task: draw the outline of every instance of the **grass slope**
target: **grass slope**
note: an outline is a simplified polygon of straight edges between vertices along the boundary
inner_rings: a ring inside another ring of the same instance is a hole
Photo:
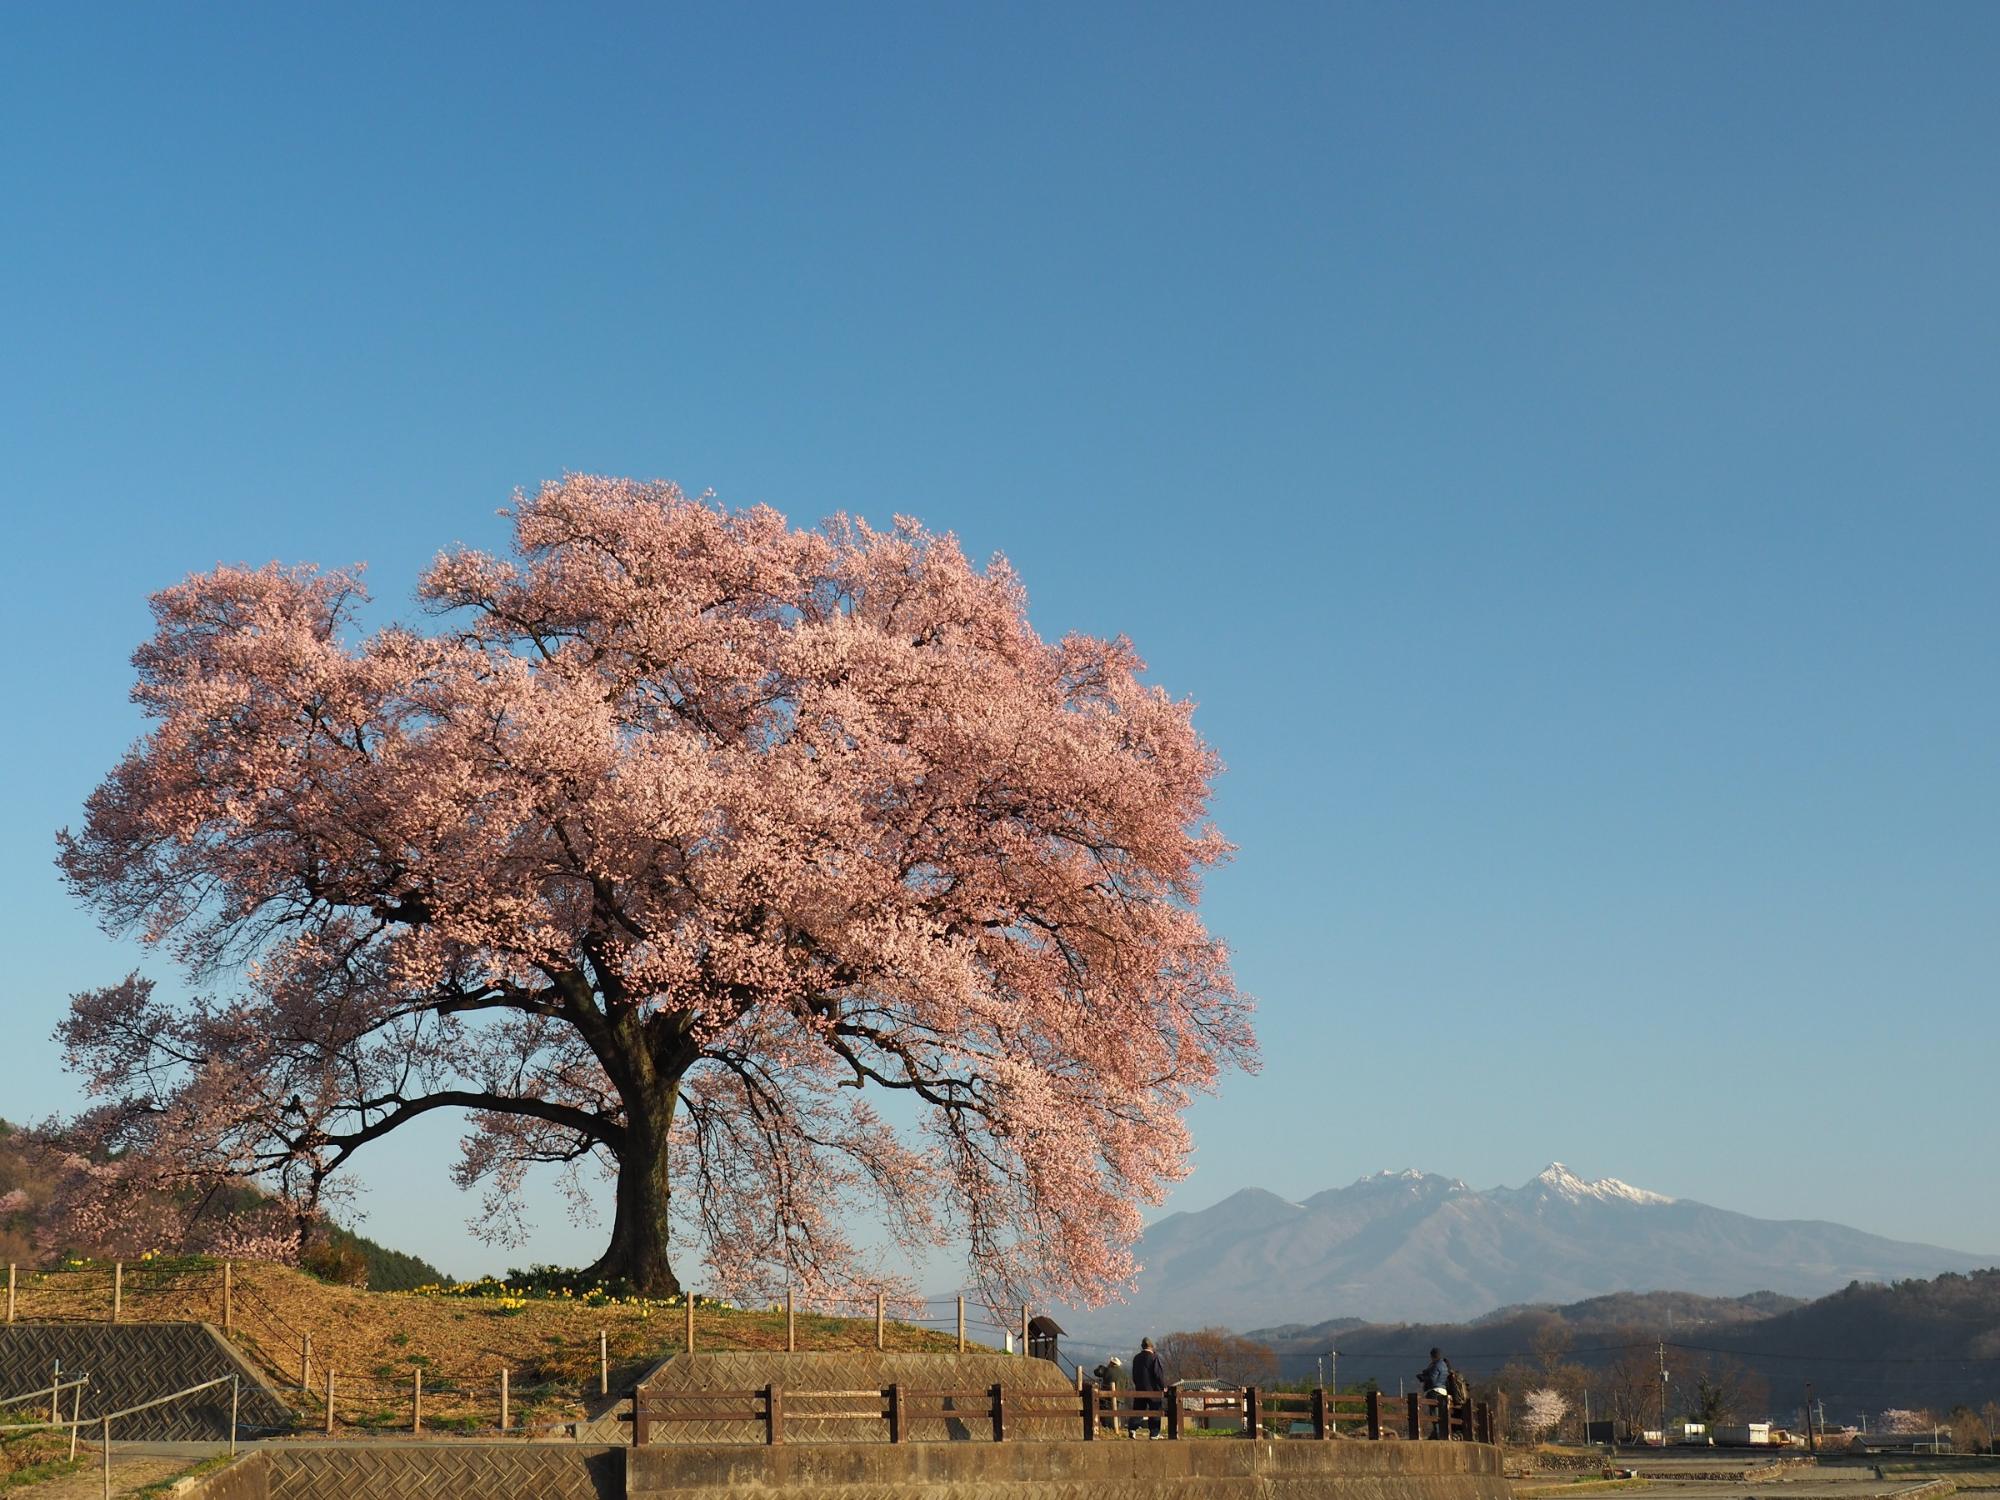
[[[635,1302],[593,1306],[576,1297],[480,1297],[416,1291],[386,1292],[329,1285],[288,1267],[239,1262],[234,1269],[235,1339],[307,1423],[323,1422],[326,1371],[335,1371],[338,1425],[387,1429],[408,1426],[414,1371],[423,1370],[425,1427],[446,1431],[491,1429],[497,1421],[497,1382],[501,1368],[509,1370],[516,1427],[581,1417],[596,1403],[599,1330],[607,1337],[614,1389],[683,1346],[683,1309]],[[129,1321],[221,1321],[222,1273],[218,1263],[193,1259],[126,1266],[123,1316]],[[100,1320],[109,1315],[109,1268],[88,1264],[32,1274],[22,1284],[20,1315],[25,1319]],[[706,1350],[783,1349],[787,1333],[783,1311],[703,1307],[697,1312],[697,1346]],[[799,1315],[799,1348],[821,1350],[873,1348],[874,1321]],[[886,1343],[893,1351],[955,1348],[953,1337],[891,1322]],[[302,1342],[311,1339],[312,1389],[299,1389]]]

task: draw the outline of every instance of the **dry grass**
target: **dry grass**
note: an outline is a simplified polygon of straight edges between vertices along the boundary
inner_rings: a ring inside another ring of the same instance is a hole
[[[524,1427],[585,1416],[597,1402],[599,1330],[607,1337],[614,1391],[656,1361],[683,1349],[683,1311],[678,1307],[619,1305],[591,1307],[574,1298],[531,1298],[516,1309],[494,1299],[415,1293],[380,1293],[325,1284],[295,1269],[241,1262],[234,1269],[234,1339],[307,1424],[323,1423],[326,1371],[334,1370],[337,1426],[392,1430],[409,1426],[414,1371],[423,1370],[425,1427],[437,1430],[491,1430],[498,1422],[498,1372],[510,1371],[514,1426]],[[176,1262],[126,1267],[123,1312],[125,1321],[222,1321],[221,1266]],[[111,1313],[110,1270],[100,1265],[24,1275],[18,1315],[24,1319],[103,1320]],[[696,1347],[719,1350],[784,1348],[786,1335],[784,1312],[703,1307],[697,1313]],[[801,1315],[797,1318],[799,1348],[821,1350],[873,1348],[874,1320]],[[951,1335],[890,1322],[888,1348],[931,1351],[956,1345]],[[311,1339],[311,1390],[300,1390],[301,1342]]]

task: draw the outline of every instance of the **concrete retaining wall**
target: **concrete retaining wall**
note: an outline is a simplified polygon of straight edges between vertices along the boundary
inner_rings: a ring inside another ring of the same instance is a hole
[[[763,1448],[643,1448],[628,1452],[628,1494],[635,1500],[712,1500],[725,1494],[764,1500],[1169,1500],[1509,1500],[1497,1450],[1476,1444],[1271,1441],[1217,1438],[1178,1441],[786,1446]]]
[[[349,1444],[280,1444],[252,1453],[199,1482],[182,1500],[621,1500],[625,1493],[624,1450],[566,1443],[480,1442],[435,1443],[375,1441]]]
[[[378,1441],[341,1444],[285,1443],[257,1451],[201,1481],[182,1500],[633,1500],[1069,1500],[1509,1500],[1497,1450],[1476,1445],[1209,1439],[1163,1442],[934,1444],[618,1449],[563,1443]]]
[[[261,1377],[211,1325],[191,1323],[18,1323],[0,1326],[0,1394],[13,1395],[48,1383],[56,1363],[68,1375],[88,1373],[91,1382],[83,1391],[81,1415],[86,1418],[146,1402],[174,1391],[233,1374],[240,1378],[238,1420],[245,1433],[291,1429],[292,1412],[263,1385]],[[230,1391],[222,1387],[124,1419],[115,1425],[114,1439],[165,1441],[226,1439],[229,1433]],[[71,1393],[64,1392],[62,1417],[71,1415]]]

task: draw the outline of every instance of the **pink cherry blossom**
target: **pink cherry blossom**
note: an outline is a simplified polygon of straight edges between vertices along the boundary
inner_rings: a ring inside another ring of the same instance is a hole
[[[1037,637],[1008,564],[970,565],[953,539],[901,518],[886,532],[846,517],[800,531],[767,507],[731,512],[661,485],[574,476],[516,504],[514,557],[446,552],[419,589],[432,625],[355,638],[358,574],[220,567],[155,595],[156,632],[134,657],[148,731],[90,798],[84,828],[60,838],[63,873],[111,930],[135,932],[182,964],[199,999],[168,1005],[139,977],[76,997],[61,1036],[97,1102],[81,1123],[91,1150],[136,1145],[158,1171],[264,1181],[308,1221],[358,1149],[433,1110],[463,1111],[470,1122],[457,1177],[485,1189],[489,1225],[511,1233],[524,1174],[538,1162],[615,1170],[612,1239],[598,1268],[663,1293],[679,1289],[668,1244],[697,1241],[721,1290],[841,1290],[871,1279],[850,1227],[865,1203],[907,1244],[967,1243],[984,1286],[1094,1301],[1129,1279],[1141,1212],[1188,1170],[1184,1108],[1228,1066],[1255,1066],[1249,1004],[1196,912],[1203,873],[1229,852],[1205,811],[1217,763],[1182,702],[1149,683],[1129,641]]]

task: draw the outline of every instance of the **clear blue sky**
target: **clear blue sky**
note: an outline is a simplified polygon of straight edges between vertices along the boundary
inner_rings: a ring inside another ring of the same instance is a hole
[[[222,560],[366,561],[386,618],[439,546],[499,542],[509,493],[572,469],[666,478],[792,515],[911,513],[1017,562],[1041,630],[1128,631],[1229,762],[1216,812],[1241,849],[1207,904],[1260,1002],[1267,1069],[1198,1109],[1199,1167],[1174,1204],[1196,1208],[1254,1182],[1294,1197],[1388,1165],[1518,1183],[1551,1159],[1722,1205],[2000,1252],[1993,1083],[1999,888],[2000,9],[1981,5],[1092,5],[9,6],[0,17],[0,450],[8,488],[4,941],[8,962],[0,1114],[32,1118],[75,1102],[48,1035],[68,991],[113,979],[133,961],[68,904],[51,870],[52,836],[139,728],[125,697],[147,591]],[[374,1231],[465,1272],[509,1259],[473,1246],[443,1178],[452,1127],[365,1159]],[[593,1256],[550,1197],[536,1259]]]

